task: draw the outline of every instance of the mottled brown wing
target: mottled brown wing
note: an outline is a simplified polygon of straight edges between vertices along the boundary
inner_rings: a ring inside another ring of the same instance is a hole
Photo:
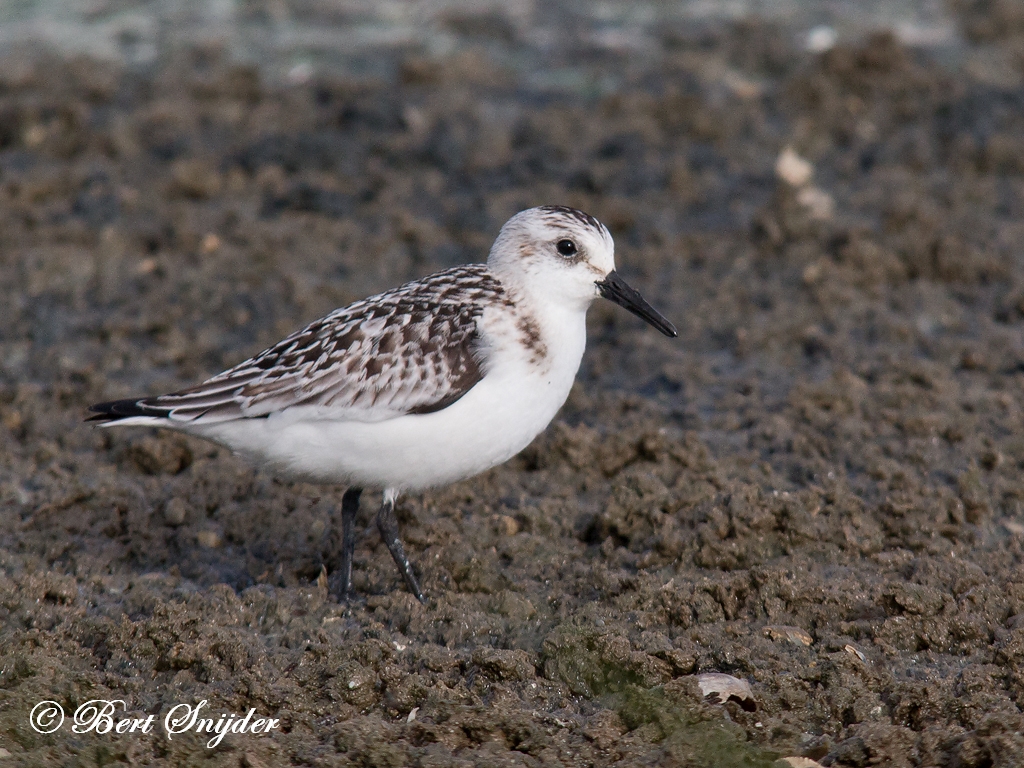
[[[479,350],[480,334],[478,322],[487,301],[502,300],[502,286],[487,273],[485,265],[469,265],[444,272],[356,303],[315,322],[254,357],[197,386],[159,397],[103,405],[132,406],[106,409],[109,415],[121,418],[145,415],[199,423],[262,417],[296,406],[315,406],[320,417],[372,421],[436,411],[458,400],[482,378]]]

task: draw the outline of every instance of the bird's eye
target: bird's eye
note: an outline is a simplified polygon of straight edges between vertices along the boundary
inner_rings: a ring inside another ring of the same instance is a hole
[[[558,253],[564,257],[571,257],[577,254],[577,247],[573,240],[567,239],[563,239],[557,242],[556,247]]]

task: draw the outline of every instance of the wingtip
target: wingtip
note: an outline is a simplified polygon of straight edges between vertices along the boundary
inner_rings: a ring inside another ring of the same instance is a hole
[[[112,423],[135,416],[152,416],[153,414],[142,406],[140,399],[124,399],[99,403],[90,405],[87,410],[94,415],[88,416],[84,421],[100,424]]]

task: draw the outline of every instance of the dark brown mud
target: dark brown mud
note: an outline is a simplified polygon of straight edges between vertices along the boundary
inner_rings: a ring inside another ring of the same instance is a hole
[[[829,766],[1018,766],[1024,764],[1024,253],[1024,90],[945,65],[884,35],[817,55],[792,50],[779,30],[754,23],[716,30],[666,30],[661,56],[637,61],[592,52],[575,63],[586,75],[557,93],[533,87],[472,49],[442,60],[407,58],[394,84],[332,77],[280,88],[206,50],[140,73],[84,62],[21,61],[0,68],[0,744],[10,765],[439,766],[770,765],[776,756],[807,756]],[[580,379],[557,422],[521,456],[479,478],[401,501],[403,536],[431,600],[422,606],[406,592],[371,523],[375,498],[364,499],[352,604],[335,599],[339,489],[293,484],[256,472],[216,447],[163,432],[96,429],[81,422],[90,402],[178,388],[216,372],[338,305],[440,268],[483,258],[500,224],[514,211],[544,202],[577,205],[607,222],[616,238],[620,270],[680,327],[680,340],[666,340],[611,304],[595,305]],[[46,698],[72,711],[88,699],[123,699],[131,717],[158,716],[151,734],[36,733],[28,712]],[[161,720],[174,705],[206,700],[212,711],[280,718],[272,735],[232,734],[213,750],[195,733],[166,738]],[[750,681],[758,708],[702,700],[696,674],[724,672]],[[974,36],[1020,63],[1017,27],[989,23],[974,3],[965,15]],[[777,176],[776,160],[787,146],[813,164],[813,178],[794,187]]]

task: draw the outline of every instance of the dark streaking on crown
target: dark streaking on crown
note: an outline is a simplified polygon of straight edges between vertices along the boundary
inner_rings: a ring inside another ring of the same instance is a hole
[[[547,205],[537,208],[541,211],[554,217],[563,217],[573,219],[604,234],[608,231],[602,223],[590,214],[580,210],[566,206],[552,205]]]

